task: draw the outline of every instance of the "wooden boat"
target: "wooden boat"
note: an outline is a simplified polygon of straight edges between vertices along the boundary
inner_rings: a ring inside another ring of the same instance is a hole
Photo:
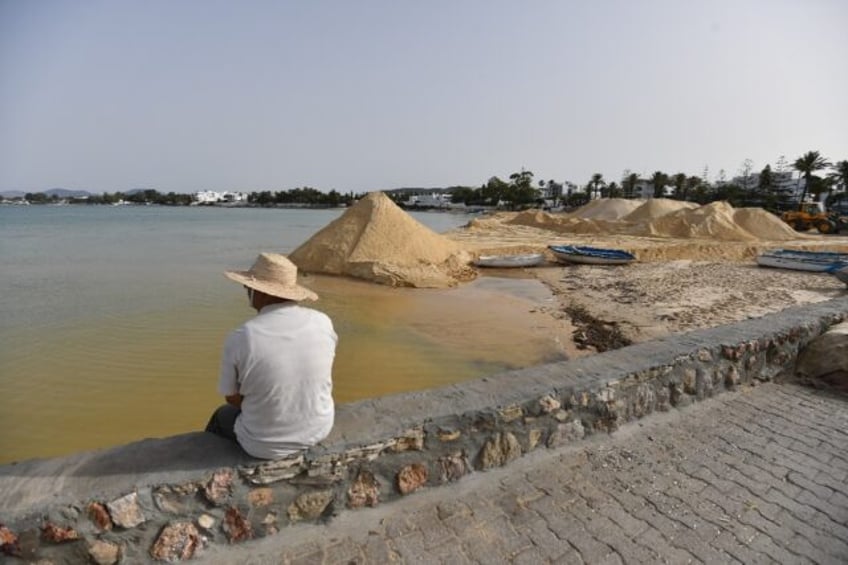
[[[584,246],[562,245],[549,245],[548,247],[559,261],[570,263],[592,264],[605,265],[615,265],[626,264],[635,261],[636,257],[632,254],[624,250],[597,248]]]
[[[758,266],[814,272],[833,272],[843,267],[848,267],[848,253],[816,251],[809,251],[782,249],[776,249],[761,253],[756,259]]]
[[[475,260],[474,264],[479,267],[500,268],[514,268],[531,267],[541,265],[545,260],[544,254],[540,253],[532,253],[530,254],[502,255],[484,255]]]

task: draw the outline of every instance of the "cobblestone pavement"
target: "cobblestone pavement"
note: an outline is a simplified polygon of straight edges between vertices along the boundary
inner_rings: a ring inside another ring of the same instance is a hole
[[[266,539],[207,552],[204,562],[213,563],[559,563],[590,564],[649,563],[848,563],[848,396],[789,385],[764,384],[630,424],[610,436],[596,436],[573,447],[538,451],[499,470],[477,473],[450,486],[430,489],[375,509],[343,512],[326,526],[294,526]]]

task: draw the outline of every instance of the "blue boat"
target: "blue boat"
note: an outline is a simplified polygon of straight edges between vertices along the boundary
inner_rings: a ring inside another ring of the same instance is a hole
[[[776,249],[761,253],[756,259],[757,264],[764,267],[769,267],[812,272],[834,272],[848,266],[848,253],[817,251],[809,251],[785,249]]]
[[[626,251],[615,249],[607,249],[584,246],[564,245],[549,245],[548,248],[560,262],[587,264],[612,265],[626,264],[637,260],[634,255]]]

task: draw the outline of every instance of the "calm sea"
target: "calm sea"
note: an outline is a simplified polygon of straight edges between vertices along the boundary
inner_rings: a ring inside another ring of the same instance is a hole
[[[221,275],[224,270],[248,268],[260,250],[287,254],[341,214],[344,210],[50,206],[0,206],[0,410],[0,463],[33,457],[50,456],[199,429],[220,401],[215,388],[221,343],[228,332],[252,315],[241,288]],[[556,356],[549,343],[527,348],[505,347],[504,341],[522,339],[522,335],[491,331],[498,321],[484,315],[495,294],[506,309],[527,310],[527,303],[547,299],[533,287],[515,287],[493,279],[446,291],[391,289],[340,278],[312,276],[303,281],[322,295],[316,307],[332,316],[341,340],[333,376],[336,402],[447,384]],[[413,212],[414,218],[439,233],[468,222],[467,215]],[[469,335],[482,331],[492,335],[470,339]],[[502,296],[514,292],[512,306]]]

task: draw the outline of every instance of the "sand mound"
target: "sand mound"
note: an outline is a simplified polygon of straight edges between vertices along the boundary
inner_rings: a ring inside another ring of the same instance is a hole
[[[679,238],[699,238],[723,241],[786,241],[799,238],[797,233],[777,217],[759,208],[734,209],[728,202],[714,202],[710,204],[690,209],[682,209],[662,216],[650,222],[646,231],[652,235]]]
[[[636,242],[630,238],[646,238],[668,240],[711,240],[715,242],[736,242],[753,245],[766,242],[780,242],[813,238],[796,232],[776,216],[760,208],[734,208],[726,202],[715,202],[702,206],[695,203],[664,199],[637,200],[601,199],[592,202],[570,214],[549,213],[537,210],[529,210],[518,213],[499,213],[471,222],[464,231],[475,233],[477,238],[490,234],[504,241],[517,242],[527,238],[526,234],[519,236],[517,230],[534,230],[534,244],[544,247],[548,240],[565,234],[584,238],[613,236],[621,240],[617,245],[625,249]],[[460,236],[454,239],[465,241]]]
[[[515,226],[527,226],[560,233],[591,234],[613,233],[618,229],[617,222],[589,218],[585,219],[575,217],[571,215],[556,215],[536,210],[527,210],[516,215],[503,223]]]
[[[426,288],[439,288],[451,286],[475,276],[475,271],[468,266],[470,255],[462,246],[430,230],[398,207],[384,193],[370,193],[290,254],[289,258],[304,272],[350,276],[392,286],[406,286]]]
[[[689,202],[660,198],[653,198],[645,201],[630,213],[620,218],[625,221],[635,223],[648,222],[672,213],[682,210],[698,208],[698,204]]]
[[[693,209],[683,209],[663,215],[650,222],[651,227],[654,233],[669,237],[682,238],[700,238],[727,241],[755,241],[761,239],[735,223],[733,216],[734,210],[727,202],[715,202]]]
[[[506,221],[506,223],[514,225],[522,225],[536,227],[542,227],[556,224],[558,219],[553,217],[550,213],[535,209],[528,209],[517,214],[511,219]]]
[[[593,200],[568,215],[567,217],[583,219],[616,220],[620,220],[644,204],[646,200],[636,199],[608,198],[610,199],[599,199]]]
[[[733,218],[736,223],[745,230],[763,240],[782,241],[787,241],[797,239],[802,236],[785,222],[773,214],[766,211],[761,208],[739,208],[734,211]]]

